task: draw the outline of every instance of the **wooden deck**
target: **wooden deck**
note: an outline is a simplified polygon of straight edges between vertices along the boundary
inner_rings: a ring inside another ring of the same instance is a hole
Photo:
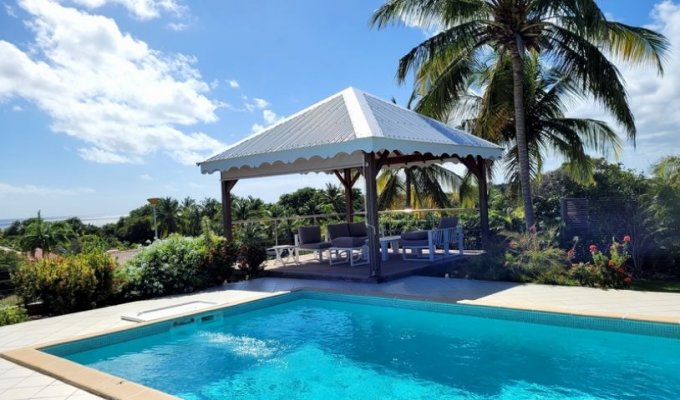
[[[451,257],[436,259],[432,262],[428,260],[408,261],[403,260],[401,254],[390,254],[389,261],[382,261],[381,272],[381,278],[371,277],[369,265],[351,267],[347,264],[331,265],[326,261],[319,263],[310,255],[301,256],[299,264],[287,264],[283,266],[273,260],[268,261],[265,270],[266,276],[304,279],[335,280],[376,283],[389,281],[413,275],[432,275],[444,273],[450,265],[463,261],[469,257],[479,255],[480,251],[465,251],[465,255],[456,255]]]

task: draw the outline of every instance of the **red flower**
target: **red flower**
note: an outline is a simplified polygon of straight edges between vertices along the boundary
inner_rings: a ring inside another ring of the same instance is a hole
[[[614,260],[611,260],[611,258],[608,262],[608,266],[613,267],[615,265]]]
[[[567,255],[569,259],[573,259],[575,257],[576,253],[576,250],[574,245],[569,251],[568,249]]]
[[[592,253],[594,253],[598,251],[598,249],[596,245],[595,244],[591,244],[589,247],[589,251]]]
[[[623,239],[624,242],[630,242],[631,240],[631,239],[630,235],[625,235]]]
[[[626,285],[630,285],[632,281],[631,277],[627,276],[629,277],[624,278],[624,280],[623,280]]]
[[[626,273],[625,272],[625,271],[623,267],[619,267],[617,270],[617,272],[621,273],[622,274]]]

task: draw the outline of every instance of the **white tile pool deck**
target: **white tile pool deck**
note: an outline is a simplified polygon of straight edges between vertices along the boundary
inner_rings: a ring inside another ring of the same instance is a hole
[[[226,285],[209,291],[188,295],[141,301],[13,325],[0,328],[0,352],[57,340],[137,324],[119,319],[122,313],[134,312],[197,300],[227,303],[259,298],[299,288],[337,290],[358,293],[418,297],[454,302],[572,313],[577,314],[612,316],[680,323],[680,294],[645,292],[537,285],[436,278],[428,277],[411,277],[380,284],[271,278],[266,278]],[[79,400],[100,398],[75,387],[0,358],[0,400],[28,399]]]

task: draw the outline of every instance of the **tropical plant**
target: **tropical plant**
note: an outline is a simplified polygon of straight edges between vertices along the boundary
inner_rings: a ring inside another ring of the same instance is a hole
[[[57,259],[47,259],[38,261],[34,263],[25,263],[12,275],[12,280],[16,288],[16,292],[22,299],[24,304],[39,301],[41,312],[49,314],[60,314],[93,308],[105,304],[112,291],[113,273],[115,262],[109,254],[91,252]]]
[[[611,150],[617,157],[622,148],[617,134],[603,121],[593,119],[564,117],[568,100],[584,99],[574,75],[564,73],[559,69],[546,67],[539,58],[537,53],[533,53],[525,59],[524,72],[524,101],[526,113],[526,137],[529,154],[529,168],[533,181],[540,177],[543,162],[549,150],[567,160],[564,169],[578,182],[592,182],[594,164],[586,152],[587,148],[607,155]],[[489,63],[479,65],[469,83],[468,109],[475,117],[463,121],[463,126],[481,137],[506,146],[503,169],[514,190],[519,189],[519,153],[515,134],[512,65],[509,57],[498,57]],[[474,86],[483,88],[481,95],[474,95]]]
[[[124,281],[126,297],[131,298],[140,298],[179,293],[186,293],[205,288],[221,282],[230,275],[233,261],[233,247],[210,232],[199,237],[184,237],[174,234],[163,240],[157,241],[145,248],[122,269],[119,278]]]
[[[663,159],[653,167],[653,176],[646,201],[647,205],[648,228],[658,246],[657,252],[664,252],[666,256],[665,264],[676,266],[675,270],[680,270],[680,229],[680,156],[671,156]]]
[[[0,326],[1,326],[19,323],[28,320],[28,315],[25,308],[18,306],[12,306],[4,305],[0,304]]]
[[[344,193],[339,186],[328,183],[327,182],[325,190],[320,191],[319,197],[323,204],[330,206],[331,213],[343,213],[345,210],[345,198]]]
[[[20,245],[22,250],[30,252],[34,257],[36,249],[40,248],[45,256],[57,250],[62,245],[66,244],[69,240],[75,236],[73,232],[67,224],[63,222],[48,222],[43,219],[39,210],[36,220],[35,218],[26,228],[20,240]]]
[[[201,227],[202,211],[201,206],[198,205],[195,200],[187,196],[181,203],[181,212],[180,210],[182,231],[185,235],[196,236],[201,233]]]
[[[451,206],[452,200],[449,193],[458,191],[461,186],[463,179],[454,172],[440,165],[432,165],[423,167],[413,167],[409,166],[399,169],[387,169],[380,173],[377,184],[379,192],[378,203],[379,209],[400,208],[429,208],[433,207],[446,208]]]
[[[662,35],[645,28],[635,27],[608,20],[594,0],[387,0],[372,16],[372,24],[380,28],[388,24],[410,21],[425,26],[438,28],[439,32],[418,45],[401,58],[397,74],[398,81],[404,82],[410,70],[415,72],[415,90],[421,97],[416,110],[441,119],[445,118],[465,93],[466,83],[475,70],[474,66],[494,51],[502,59],[509,58],[512,66],[512,89],[519,178],[525,212],[525,222],[527,229],[534,225],[534,213],[532,201],[524,83],[524,66],[527,55],[536,52],[549,59],[556,69],[569,72],[583,93],[589,95],[611,112],[616,121],[622,125],[631,139],[635,139],[636,129],[620,73],[604,52],[628,64],[653,63],[662,73],[662,57],[669,44]]]
[[[164,197],[166,198],[161,198],[156,207],[158,228],[159,227],[161,238],[178,231],[179,225],[180,208],[179,203],[177,200],[170,197]]]

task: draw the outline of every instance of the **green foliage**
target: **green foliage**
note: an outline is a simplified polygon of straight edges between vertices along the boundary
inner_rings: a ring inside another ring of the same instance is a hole
[[[63,247],[69,240],[75,236],[75,233],[71,230],[70,225],[64,222],[47,222],[42,219],[40,212],[38,212],[37,218],[27,225],[21,238],[20,243],[22,250],[35,254],[35,250],[39,248],[46,254],[63,249]]]
[[[23,322],[28,320],[28,315],[25,308],[18,306],[12,306],[0,305],[0,326],[8,325]]]
[[[251,278],[256,277],[264,271],[264,263],[267,257],[266,248],[261,243],[253,242],[245,242],[239,247],[237,261],[238,268],[245,273],[247,278]]]
[[[11,287],[10,276],[13,273],[18,269],[24,260],[20,254],[10,251],[6,251],[0,250],[0,291],[8,289]]]
[[[145,248],[134,258],[127,265],[119,276],[125,281],[125,291],[128,297],[135,298],[139,297],[143,298],[178,293],[186,293],[202,289],[223,281],[230,276],[233,260],[233,246],[224,244],[224,240],[213,235],[210,234],[195,238],[172,235],[165,239],[157,241]]]
[[[105,304],[112,291],[113,273],[115,266],[115,262],[107,253],[90,252],[77,255],[23,264],[12,276],[12,280],[16,288],[16,292],[22,299],[24,303],[41,302],[40,311],[47,314],[59,314],[88,309]]]
[[[626,270],[625,266],[630,258],[629,247],[630,237],[626,236],[622,242],[617,242],[614,238],[608,249],[608,253],[600,251],[596,245],[591,245],[589,249],[592,257],[592,263],[578,263],[570,272],[582,285],[606,288],[624,288],[630,286],[632,282],[632,277]]]
[[[519,281],[549,284],[571,284],[566,276],[567,269],[570,265],[567,252],[557,247],[555,241],[555,231],[548,231],[543,233],[506,233],[508,244],[508,248],[506,252],[504,265],[509,271],[510,275]]]

